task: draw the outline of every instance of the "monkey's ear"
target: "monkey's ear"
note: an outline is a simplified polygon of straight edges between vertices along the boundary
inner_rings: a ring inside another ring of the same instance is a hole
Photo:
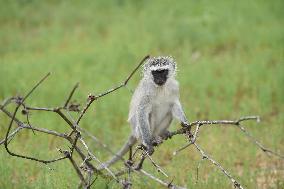
[[[143,70],[144,74],[147,70],[149,70],[150,63],[153,61],[153,58],[149,57],[145,60],[145,63],[143,65]]]
[[[171,55],[167,57],[169,61],[174,63],[175,62],[173,57]]]
[[[174,70],[176,70],[177,66],[176,67],[176,63],[173,57],[170,55],[171,56],[167,56],[167,58],[171,65],[173,66]]]

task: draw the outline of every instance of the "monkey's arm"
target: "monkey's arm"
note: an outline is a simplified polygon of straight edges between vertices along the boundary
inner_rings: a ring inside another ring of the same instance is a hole
[[[137,125],[140,133],[141,141],[142,139],[142,144],[146,147],[149,154],[150,156],[153,152],[152,140],[151,130],[150,132],[149,116],[152,106],[151,108],[150,98],[146,97],[145,97],[143,98],[142,98],[138,106],[137,111]]]
[[[175,118],[180,121],[182,125],[188,125],[188,121],[184,112],[181,104],[179,100],[180,99],[177,99],[174,104],[172,109],[172,113],[174,117]]]

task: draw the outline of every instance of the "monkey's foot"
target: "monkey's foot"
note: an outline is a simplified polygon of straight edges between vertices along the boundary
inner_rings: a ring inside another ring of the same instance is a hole
[[[125,163],[126,166],[129,167],[133,166],[134,162],[131,160],[127,160]]]
[[[171,132],[167,130],[167,131],[164,132],[162,136],[162,139],[165,140],[170,139],[172,137]]]

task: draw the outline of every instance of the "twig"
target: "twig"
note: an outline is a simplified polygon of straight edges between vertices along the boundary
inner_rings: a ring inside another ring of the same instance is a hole
[[[76,83],[72,90],[71,91],[63,107],[66,109],[68,105],[68,104],[70,101],[76,89],[78,88],[79,84],[80,83]]]
[[[14,118],[15,122],[17,123],[18,127],[17,129],[34,129],[32,130],[36,131],[52,135],[57,136],[63,138],[67,139],[65,138],[69,137],[65,134],[59,133],[55,131],[43,128],[39,128],[31,126],[30,128],[30,126],[26,126],[25,124],[15,117]],[[1,110],[9,117],[12,119],[13,117],[6,109],[2,108]],[[13,134],[12,132],[9,136],[12,134]]]
[[[185,187],[181,187],[173,184],[171,182],[169,183],[166,182],[158,178],[157,178],[149,173],[145,171],[142,169],[136,171],[152,179],[153,180],[154,180],[164,186],[171,189],[186,189]]]
[[[78,166],[71,156],[68,157],[68,158],[70,161],[72,165],[76,171],[76,172],[80,179],[82,183],[83,183],[86,187],[88,184],[81,172]]]
[[[42,83],[50,74],[50,72],[48,73],[34,86],[26,95],[22,100],[23,103],[34,91],[41,83],[42,85]]]
[[[171,138],[172,137],[176,135],[182,134],[186,134],[186,133],[188,130],[190,128],[197,125],[200,125],[200,127],[204,125],[217,125],[215,124],[223,125],[221,124],[228,125],[237,125],[244,121],[251,120],[255,120],[259,121],[259,116],[247,116],[245,117],[241,117],[240,119],[234,120],[214,120],[208,121],[210,120],[200,121],[196,121],[189,123],[189,126],[187,127],[182,127],[182,128],[170,133],[169,137]]]
[[[227,171],[217,162],[208,155],[195,143],[193,143],[193,144],[200,153],[201,153],[202,157],[203,158],[207,159],[217,167],[230,179],[234,186],[240,189],[244,189],[243,188],[240,183],[233,178],[228,171]]]
[[[88,97],[88,101],[86,105],[83,109],[81,113],[78,118],[77,122],[75,123],[79,124],[80,121],[92,103],[99,98],[100,98],[113,92],[127,85],[128,82],[134,74],[139,68],[150,56],[148,54],[147,56],[142,59],[142,60],[130,74],[123,83],[118,86],[108,90],[98,95],[89,95]]]
[[[91,134],[91,132],[87,131],[88,130],[82,128],[78,126],[77,125],[77,129],[81,132],[84,133],[84,134],[92,139],[101,146],[107,151],[111,154],[114,155],[116,155],[116,153],[111,150],[107,145],[101,142],[98,138]]]
[[[195,142],[199,131],[200,125],[199,123],[197,126],[194,134],[193,137],[189,136],[189,143],[184,146],[173,152],[173,155],[178,155],[176,154],[183,150],[190,146],[191,145]]]
[[[9,125],[7,130],[4,143],[6,151],[12,156],[16,156],[17,157],[31,160],[40,162],[46,164],[54,162],[67,158],[66,156],[65,156],[58,158],[50,160],[44,160],[32,157],[21,155],[14,153],[13,152],[9,150],[8,145],[8,139],[9,133],[11,129],[13,123],[15,119],[15,117],[21,105],[32,93],[50,74],[49,72],[48,74],[41,79],[27,94],[24,98],[18,100],[21,100],[18,102],[13,114]],[[4,107],[1,107],[1,111],[3,108]],[[27,128],[31,128],[33,127],[29,127]]]
[[[11,132],[7,138],[8,140],[13,138],[22,128],[23,130],[23,127],[19,127],[17,128],[12,132]],[[0,141],[0,145],[2,145],[5,141],[5,139],[4,139]]]
[[[264,152],[268,154],[271,154],[279,157],[280,158],[284,159],[284,155],[282,155],[269,149],[264,147],[261,143],[252,136],[242,125],[239,124],[237,125],[236,126],[255,144]]]
[[[29,112],[26,113],[26,118],[28,126],[30,126],[30,128],[31,128],[34,135],[35,135],[35,131],[32,129],[29,118]]]
[[[150,161],[157,170],[157,171],[162,173],[164,176],[168,177],[168,175],[162,170],[160,166],[156,163],[155,162],[152,158],[148,153],[146,150],[142,150],[145,151],[142,153],[146,154],[146,155],[149,159]]]
[[[87,151],[88,153],[91,157],[93,159],[99,163],[102,164],[102,163],[95,155],[91,153],[87,145],[83,139],[81,138],[79,138],[80,141],[83,145]],[[115,180],[119,182],[119,181],[115,175],[110,169],[106,167],[105,169],[106,169]]]
[[[40,162],[46,164],[54,162],[67,158],[67,156],[65,156],[58,158],[50,160],[44,160],[32,157],[21,155],[14,153],[13,152],[9,150],[8,145],[8,140],[9,132],[13,123],[13,122],[15,118],[15,116],[20,106],[20,104],[18,104],[14,112],[11,120],[7,131],[6,134],[4,142],[5,148],[8,153],[12,156],[16,156],[17,157],[31,160]],[[30,128],[32,127],[28,127],[26,128]]]
[[[94,180],[89,184],[89,188],[90,187],[94,184],[98,177],[97,175]]]

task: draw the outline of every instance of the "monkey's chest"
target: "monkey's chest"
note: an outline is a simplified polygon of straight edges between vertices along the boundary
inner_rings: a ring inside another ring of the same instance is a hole
[[[158,127],[168,127],[172,118],[171,110],[172,104],[171,102],[167,101],[158,101],[153,104],[151,113],[150,114],[150,126],[152,130],[154,130]]]

